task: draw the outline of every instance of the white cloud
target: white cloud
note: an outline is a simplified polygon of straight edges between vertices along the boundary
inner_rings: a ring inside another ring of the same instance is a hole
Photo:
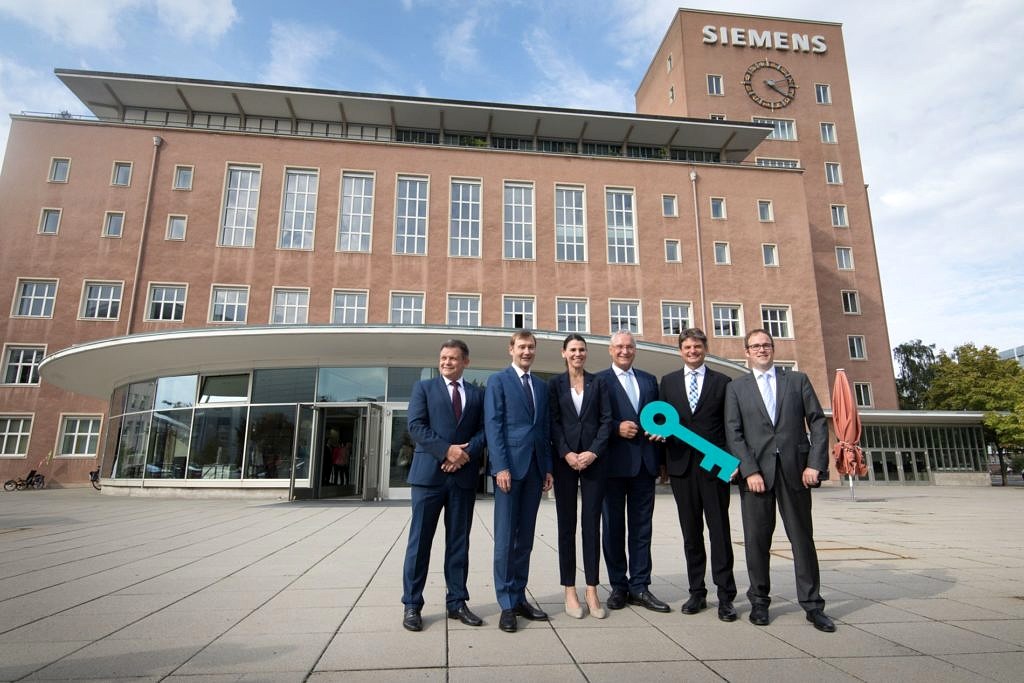
[[[337,36],[336,32],[332,29],[294,23],[273,22],[271,29],[270,48],[270,61],[263,71],[262,77],[265,82],[273,84],[304,85],[311,83],[315,77],[315,71],[320,60],[332,53]]]
[[[542,74],[542,78],[526,98],[527,102],[549,106],[579,108],[612,111],[633,111],[631,85],[616,79],[594,78],[579,64],[544,30],[536,28],[524,37],[523,48],[535,66]]]
[[[190,40],[195,36],[208,40],[216,40],[228,31],[238,18],[238,14],[232,0],[158,0],[157,7],[158,18],[167,30],[185,40]]]
[[[435,46],[440,54],[444,68],[446,72],[462,73],[478,71],[480,58],[476,43],[476,34],[479,22],[476,12],[471,11],[468,16],[456,23],[448,30],[441,33],[435,42]]]
[[[124,13],[140,6],[143,0],[90,0],[86,2],[78,2],[71,0],[0,0],[0,13],[6,14],[44,33],[56,43],[101,49],[108,49],[120,46],[118,27]]]
[[[25,111],[53,113],[66,110],[74,114],[89,114],[82,104],[49,73],[27,67],[7,57],[0,55],[0,110],[3,114],[0,118],[0,161],[4,156],[11,122],[8,113],[16,114]]]

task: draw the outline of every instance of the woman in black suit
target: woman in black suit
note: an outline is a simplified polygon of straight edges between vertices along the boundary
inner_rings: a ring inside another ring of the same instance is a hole
[[[564,339],[562,355],[568,370],[549,381],[551,420],[551,436],[554,448],[553,471],[558,531],[558,545],[561,583],[565,588],[565,612],[575,618],[582,618],[584,613],[575,588],[576,564],[577,490],[582,492],[581,530],[584,571],[587,585],[586,602],[592,616],[603,619],[606,615],[597,591],[601,547],[600,536],[601,511],[605,494],[605,475],[606,463],[603,458],[610,434],[612,417],[610,401],[606,386],[600,378],[584,370],[587,354],[586,340],[578,334],[571,334]]]

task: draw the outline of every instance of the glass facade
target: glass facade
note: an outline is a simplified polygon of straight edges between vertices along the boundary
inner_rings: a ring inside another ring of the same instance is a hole
[[[864,425],[861,443],[869,473],[860,478],[866,481],[900,483],[931,482],[931,473],[963,473],[987,471],[987,456],[981,425]]]

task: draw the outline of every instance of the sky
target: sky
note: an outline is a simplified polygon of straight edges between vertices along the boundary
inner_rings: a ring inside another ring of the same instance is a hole
[[[631,112],[635,90],[680,3],[669,0],[342,0],[291,3],[237,0],[0,0],[0,155],[6,147],[10,113],[67,111],[82,115],[89,112],[52,74],[56,67],[457,99]],[[967,342],[1004,349],[1024,344],[1024,231],[1016,225],[1024,216],[1024,70],[1018,42],[1024,34],[1024,15],[1019,0],[835,0],[726,0],[696,4],[691,8],[842,23],[865,177],[868,184],[891,346],[916,339],[948,351]]]

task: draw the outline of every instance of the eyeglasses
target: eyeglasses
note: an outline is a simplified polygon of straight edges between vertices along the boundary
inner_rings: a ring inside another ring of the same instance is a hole
[[[769,350],[773,349],[774,345],[773,343],[757,343],[755,344],[750,344],[746,346],[747,349],[754,351]]]

